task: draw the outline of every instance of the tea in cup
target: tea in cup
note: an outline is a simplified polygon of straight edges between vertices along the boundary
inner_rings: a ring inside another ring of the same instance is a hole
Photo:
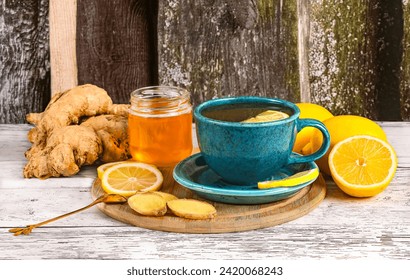
[[[325,126],[319,121],[312,119],[300,119],[300,109],[294,104],[285,100],[273,98],[253,97],[239,97],[215,99],[207,101],[197,106],[194,112],[198,142],[202,154],[207,165],[225,181],[236,185],[250,185],[270,178],[281,169],[290,164],[312,162],[324,155],[330,146],[330,136]],[[298,132],[305,127],[315,127],[323,133],[323,143],[319,150],[310,155],[302,156],[291,152]],[[262,122],[243,122],[268,110],[281,112],[285,117],[278,120]]]

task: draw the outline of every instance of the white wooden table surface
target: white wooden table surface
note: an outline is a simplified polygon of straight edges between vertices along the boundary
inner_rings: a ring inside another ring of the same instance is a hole
[[[96,175],[95,167],[84,168],[78,175],[70,178],[56,178],[44,180],[22,178],[22,170],[26,162],[24,152],[31,146],[25,137],[30,125],[0,125],[0,259],[145,259],[205,259],[209,260],[222,259],[262,259],[271,258],[295,260],[300,259],[348,259],[361,258],[410,259],[410,122],[385,122],[381,123],[398,155],[399,165],[395,178],[387,189],[376,197],[364,199],[351,198],[344,194],[329,180],[327,195],[323,202],[314,210],[305,216],[291,222],[270,228],[237,233],[217,234],[188,234],[161,232],[131,226],[112,219],[101,212],[95,207],[86,211],[36,229],[28,236],[14,236],[7,231],[11,228],[39,222],[87,205],[91,202],[90,188]]]

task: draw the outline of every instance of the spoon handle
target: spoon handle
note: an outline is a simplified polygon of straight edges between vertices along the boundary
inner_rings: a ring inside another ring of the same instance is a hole
[[[52,222],[63,218],[79,212],[87,209],[99,203],[103,202],[113,204],[126,202],[126,198],[122,196],[114,194],[104,194],[98,198],[88,205],[79,209],[53,218],[36,224],[28,225],[26,227],[22,228],[13,228],[8,231],[15,234],[13,236],[17,236],[21,234],[27,235],[30,234],[33,229]]]

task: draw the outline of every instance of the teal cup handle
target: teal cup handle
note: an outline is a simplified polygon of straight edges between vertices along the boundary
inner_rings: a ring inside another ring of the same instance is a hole
[[[292,154],[289,159],[288,163],[290,164],[311,162],[316,160],[323,156],[326,153],[330,146],[330,135],[327,129],[323,123],[314,119],[299,119],[297,123],[297,132],[301,131],[304,127],[313,127],[319,129],[323,136],[323,142],[321,146],[317,151],[312,154],[304,156],[300,156]]]

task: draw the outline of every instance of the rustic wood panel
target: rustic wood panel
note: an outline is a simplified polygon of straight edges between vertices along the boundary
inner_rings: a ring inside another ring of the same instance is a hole
[[[364,1],[348,0],[344,1],[322,0],[311,0],[310,15],[311,36],[310,59],[310,76],[312,101],[323,105],[330,109],[334,114],[356,114],[380,120],[400,120],[400,91],[399,82],[401,57],[402,13],[400,0],[388,1],[368,0]]]
[[[100,0],[96,1],[78,0],[77,15],[77,45],[78,79],[79,84],[90,83],[105,88],[116,103],[129,103],[130,92],[140,87],[156,83],[157,62],[156,57],[156,1],[144,0],[122,0],[108,1]]]
[[[377,55],[377,66],[376,70],[378,74],[375,91],[377,100],[377,119],[386,121],[391,120],[400,120],[404,119],[409,120],[410,115],[405,115],[401,114],[401,108],[405,106],[405,103],[401,103],[400,81],[402,57],[403,53],[402,41],[403,35],[403,9],[401,0],[391,0],[387,1],[373,0],[369,2],[374,8],[376,16],[375,21],[376,21],[377,31],[375,36]]]
[[[127,103],[132,89],[151,84],[174,84],[186,87],[192,92],[195,104],[214,97],[230,95],[256,95],[280,97],[295,101],[311,101],[326,106],[335,114],[357,114],[380,120],[410,120],[410,108],[409,17],[409,0],[384,1],[378,0],[354,1],[313,0],[309,1],[299,0],[180,0],[150,1],[146,0],[106,1],[71,0],[59,8],[65,15],[50,12],[50,20],[61,25],[50,31],[51,58],[48,42],[48,1],[34,0],[30,1],[1,1],[0,6],[0,123],[23,123],[26,112],[37,112],[43,110],[50,97],[50,61],[54,65],[52,83],[60,79],[58,91],[75,83],[75,55],[77,51],[79,83],[94,83],[107,89],[116,103]],[[79,13],[76,23],[74,19],[76,1]],[[52,0],[50,10],[54,12],[53,5],[61,2]],[[74,50],[73,33],[77,33]],[[157,27],[159,44],[156,43]]]
[[[50,0],[49,3],[50,53],[51,75],[51,93],[52,95],[74,87],[78,85],[77,72],[76,45],[76,25],[77,21],[76,17],[77,11],[77,0],[70,0],[66,1],[56,0]]]
[[[246,95],[267,96],[284,98],[294,101],[300,101],[298,46],[298,9],[297,0],[261,0],[257,1],[249,0],[234,1],[222,0],[202,0],[196,1],[188,0],[159,1],[158,34],[159,78],[160,84],[172,84],[188,88],[192,93],[194,104],[216,97]]]
[[[407,0],[402,0],[403,4],[403,45],[402,70],[400,78],[401,103],[402,104],[401,109],[401,113],[404,120],[410,120],[410,2]]]
[[[29,112],[37,112],[41,111],[50,98],[50,77],[49,54],[48,0],[35,0],[31,1],[0,1],[0,123],[25,123],[25,115]]]
[[[298,58],[299,62],[300,92],[300,102],[311,102],[311,97],[309,75],[309,50],[310,28],[310,2],[303,0],[298,0],[297,2],[298,30]]]

